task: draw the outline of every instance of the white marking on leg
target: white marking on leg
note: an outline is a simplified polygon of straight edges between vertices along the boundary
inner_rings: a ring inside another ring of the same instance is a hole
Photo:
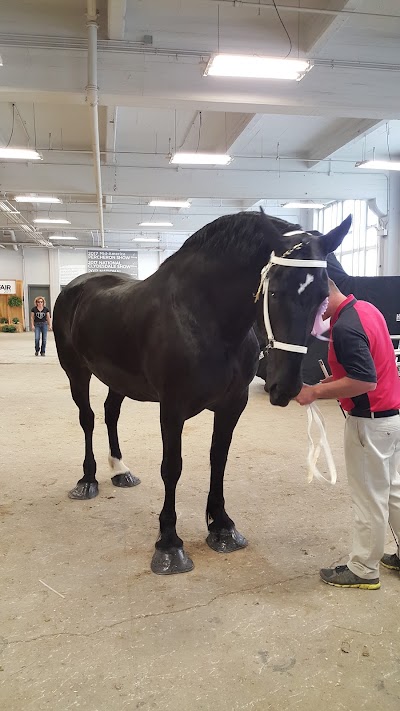
[[[112,457],[109,453],[108,458],[108,460],[111,471],[113,476],[119,474],[125,473],[130,471],[128,467],[124,464],[122,459],[118,459],[114,457]]]
[[[309,285],[314,281],[314,276],[308,273],[307,275],[304,283],[300,283],[298,290],[298,294],[301,294],[307,287]]]

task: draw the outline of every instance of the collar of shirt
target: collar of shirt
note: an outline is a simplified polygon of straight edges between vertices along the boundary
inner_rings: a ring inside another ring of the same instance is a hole
[[[349,294],[336,310],[332,317],[331,318],[331,324],[330,322],[331,330],[334,325],[338,319],[341,312],[352,300],[356,300],[353,294]]]

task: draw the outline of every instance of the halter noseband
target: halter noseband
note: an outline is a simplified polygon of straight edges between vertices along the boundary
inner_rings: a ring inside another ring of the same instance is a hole
[[[264,266],[261,272],[261,278],[259,287],[255,299],[256,302],[262,289],[264,296],[263,309],[265,326],[268,338],[268,342],[267,349],[274,348],[286,351],[304,354],[307,353],[307,347],[302,345],[292,344],[276,341],[273,335],[269,314],[268,301],[269,280],[268,275],[270,270],[273,265],[277,265],[291,267],[322,267],[326,268],[327,264],[326,260],[299,259],[286,258],[291,254],[302,247],[304,243],[299,243],[286,252],[282,257],[277,257],[272,251],[268,264]],[[308,233],[297,231],[286,233],[282,236],[288,236],[296,234],[306,234]]]

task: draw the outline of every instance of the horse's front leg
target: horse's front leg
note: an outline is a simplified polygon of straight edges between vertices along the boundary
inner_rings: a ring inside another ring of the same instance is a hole
[[[112,473],[112,482],[114,486],[121,487],[132,487],[140,484],[140,479],[133,475],[123,461],[119,443],[117,426],[121,407],[124,397],[110,389],[106,400],[104,404],[105,416],[105,422],[108,430],[109,446],[109,457],[108,457],[110,469]]]
[[[161,475],[164,483],[165,491],[164,505],[159,517],[160,523],[160,535],[156,545],[156,549],[151,562],[151,568],[154,573],[165,575],[188,572],[193,569],[193,562],[186,554],[183,548],[183,542],[176,533],[176,520],[175,499],[177,483],[180,477],[182,468],[181,441],[184,419],[169,407],[161,403],[160,410],[160,416],[163,447],[163,457],[161,467]]]
[[[211,469],[210,488],[207,504],[206,517],[209,533],[206,542],[213,550],[223,553],[231,552],[247,546],[247,541],[236,529],[234,523],[225,511],[225,504],[223,492],[223,482],[226,463],[234,429],[247,403],[248,397],[248,387],[245,392],[240,394],[235,400],[231,400],[215,410],[213,435],[210,456]]]

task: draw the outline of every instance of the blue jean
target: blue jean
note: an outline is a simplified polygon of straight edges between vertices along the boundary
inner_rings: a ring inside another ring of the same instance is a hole
[[[44,354],[46,349],[47,338],[48,326],[47,322],[39,323],[35,324],[35,351],[39,353],[40,345],[40,335],[42,336],[41,353]]]

